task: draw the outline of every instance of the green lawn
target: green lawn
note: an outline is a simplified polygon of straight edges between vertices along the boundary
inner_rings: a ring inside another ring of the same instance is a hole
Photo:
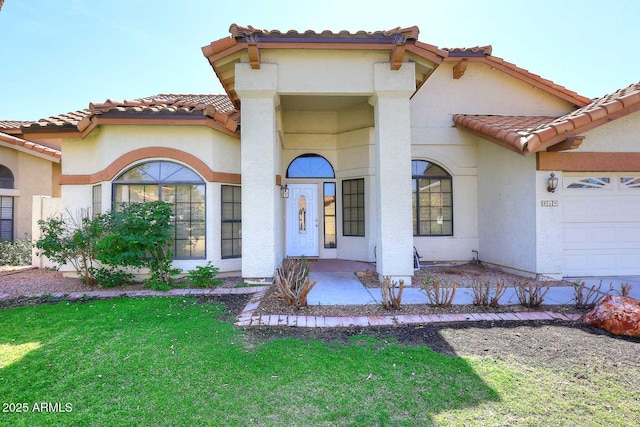
[[[50,425],[284,425],[358,425],[481,425],[640,425],[640,404],[638,390],[625,391],[608,372],[592,373],[588,389],[559,372],[514,360],[501,361],[491,357],[465,358],[443,356],[426,348],[400,346],[359,336],[349,345],[327,344],[319,341],[283,339],[261,343],[255,342],[225,319],[224,306],[180,298],[154,298],[150,299],[122,299],[0,309],[0,425],[25,426]],[[636,370],[629,373],[637,385],[640,374]]]

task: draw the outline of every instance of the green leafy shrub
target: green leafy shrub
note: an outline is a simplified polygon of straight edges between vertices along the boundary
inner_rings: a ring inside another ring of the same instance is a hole
[[[114,266],[133,267],[139,268],[144,267],[149,268],[150,276],[147,282],[153,290],[166,290],[170,288],[173,276],[180,272],[171,266],[173,259],[173,229],[171,218],[173,211],[172,205],[161,201],[156,201],[145,203],[133,203],[123,206],[122,210],[108,212],[109,231],[100,240],[95,243],[96,251],[96,257],[101,263]]]
[[[197,288],[207,288],[214,287],[218,286],[222,284],[222,280],[217,278],[217,273],[219,272],[219,268],[212,265],[209,261],[206,266],[197,266],[192,270],[187,273],[186,277],[192,287]]]
[[[132,283],[134,279],[133,274],[119,268],[110,266],[104,266],[106,267],[92,268],[91,272],[94,278],[99,285],[105,288],[110,288],[131,283]]]
[[[41,237],[36,243],[40,255],[44,255],[54,262],[60,264],[71,264],[80,275],[80,279],[87,285],[95,285],[96,281],[92,273],[96,263],[96,250],[94,245],[104,233],[106,217],[101,215],[91,218],[88,210],[81,210],[75,218],[70,213],[66,216],[54,217],[37,221],[41,231]]]
[[[32,240],[25,234],[25,238],[12,241],[5,241],[0,239],[0,265],[10,265],[14,266],[29,265],[31,264],[31,259],[33,244]]]

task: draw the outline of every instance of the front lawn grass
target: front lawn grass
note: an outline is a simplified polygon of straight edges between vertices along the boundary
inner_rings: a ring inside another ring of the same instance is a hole
[[[575,380],[573,375],[513,360],[500,360],[490,357],[467,358],[443,356],[423,347],[406,347],[367,337],[355,338],[348,346],[288,338],[256,343],[225,319],[224,305],[207,303],[201,304],[190,298],[148,298],[63,303],[0,310],[0,425],[30,426],[49,425],[268,425],[349,425],[360,426],[385,425],[639,425],[638,390],[624,390],[608,372],[591,372],[588,387]],[[637,370],[629,372],[631,384],[638,384],[640,374]]]

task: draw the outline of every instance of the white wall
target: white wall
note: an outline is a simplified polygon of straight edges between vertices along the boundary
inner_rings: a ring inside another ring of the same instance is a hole
[[[486,248],[480,251],[480,258],[489,256],[503,264],[520,264],[530,257],[525,256],[520,260],[503,258],[499,251],[508,252],[510,249],[500,249],[488,239],[495,228],[492,224],[497,208],[489,208],[494,203],[501,205],[512,202],[496,199],[497,195],[480,191],[480,179],[487,181],[494,177],[506,185],[511,182],[501,172],[503,165],[496,162],[496,158],[506,158],[508,163],[524,161],[517,155],[486,141],[479,142],[478,138],[453,127],[453,114],[535,115],[560,115],[573,109],[568,103],[518,80],[486,65],[478,63],[469,63],[465,74],[459,79],[452,79],[453,63],[442,63],[412,99],[411,111],[412,127],[412,158],[436,162],[453,176],[454,235],[450,237],[414,237],[414,244],[425,261],[470,261],[473,257],[472,249]],[[534,160],[524,160],[529,178],[533,180]],[[502,244],[510,243],[522,247],[523,243],[509,240],[505,234]],[[520,175],[523,180],[522,171],[511,170],[510,174]],[[527,252],[532,248],[532,236],[528,236],[529,242]],[[534,197],[534,190],[531,186],[529,197]],[[535,212],[532,204],[531,219]],[[493,155],[487,155],[489,149]],[[489,175],[482,178],[481,174]]]
[[[536,186],[535,157],[523,157],[489,142],[481,141],[478,146],[478,175],[479,259],[483,262],[524,272],[536,272]]]

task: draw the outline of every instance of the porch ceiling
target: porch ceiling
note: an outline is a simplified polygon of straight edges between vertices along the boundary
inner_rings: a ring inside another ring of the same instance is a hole
[[[364,96],[340,96],[318,95],[284,95],[280,97],[281,106],[283,111],[338,111],[351,108],[368,103],[368,97]]]

